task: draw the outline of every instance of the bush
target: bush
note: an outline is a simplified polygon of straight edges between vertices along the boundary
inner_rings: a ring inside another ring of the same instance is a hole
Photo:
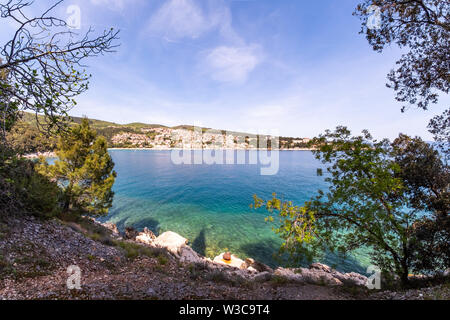
[[[47,178],[37,173],[34,169],[35,163],[29,160],[16,158],[17,157],[11,157],[0,159],[0,212],[5,215],[8,215],[21,213],[30,214],[43,218],[50,218],[54,217],[60,213],[59,200],[60,202],[61,192],[57,184],[51,181]]]
[[[164,265],[168,263],[168,258],[166,249],[160,248],[155,248],[137,244],[135,243],[124,241],[117,241],[114,243],[125,251],[125,255],[128,259],[133,260],[140,256],[144,256],[158,259],[158,263]]]

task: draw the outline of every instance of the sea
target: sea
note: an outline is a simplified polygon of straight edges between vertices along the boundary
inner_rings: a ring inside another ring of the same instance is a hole
[[[322,190],[326,191],[327,187],[324,177],[318,176],[317,169],[324,166],[308,151],[281,151],[271,154],[266,151],[266,157],[260,157],[257,151],[233,151],[234,162],[231,157],[222,161],[180,161],[179,151],[137,150],[109,150],[116,167],[117,177],[114,187],[115,195],[113,205],[108,214],[102,221],[115,223],[121,229],[131,226],[140,230],[146,227],[158,234],[168,231],[176,232],[189,240],[189,244],[200,254],[212,258],[225,251],[229,251],[241,258],[249,257],[273,267],[282,266],[293,266],[287,256],[279,255],[279,250],[283,240],[272,230],[277,225],[264,220],[269,214],[265,209],[252,210],[253,195],[269,200],[273,193],[285,200],[301,205]],[[371,259],[366,249],[351,253],[345,258],[326,252],[315,258],[316,261],[327,264],[341,271],[365,273]],[[268,167],[269,156],[273,170],[261,170]],[[307,261],[297,263],[305,266]],[[210,157],[213,151],[206,151]]]

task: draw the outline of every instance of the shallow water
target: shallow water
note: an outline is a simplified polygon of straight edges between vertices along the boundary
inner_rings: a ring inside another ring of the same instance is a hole
[[[171,162],[171,151],[117,150],[110,150],[118,176],[114,187],[115,197],[113,207],[107,217],[102,220],[117,223],[120,229],[130,225],[140,229],[146,227],[158,233],[170,230],[176,232],[189,239],[194,249],[202,255],[213,257],[227,249],[242,258],[251,257],[274,267],[281,263],[272,256],[280,248],[281,240],[272,232],[272,225],[264,221],[267,214],[263,209],[256,211],[249,208],[254,194],[267,199],[274,191],[280,196],[300,204],[316,194],[318,188],[326,189],[326,183],[315,173],[320,164],[313,156],[311,152],[301,151],[280,151],[279,173],[272,176],[261,176],[259,165],[176,165]],[[343,261],[332,255],[324,255],[320,261],[332,265],[340,270],[363,272],[369,263],[367,255],[360,252]]]

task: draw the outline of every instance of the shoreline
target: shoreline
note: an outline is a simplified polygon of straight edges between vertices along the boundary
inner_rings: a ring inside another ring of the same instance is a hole
[[[193,149],[171,148],[118,148],[112,147],[114,148],[108,148],[108,150],[115,151],[129,150],[132,151],[213,151],[211,150],[220,151],[274,151],[283,152],[285,151],[290,152],[299,151],[303,152],[308,151],[313,151],[316,149],[310,148],[288,149],[267,149],[262,148],[258,149],[231,149],[227,148],[215,149],[210,149],[206,148],[202,149]],[[49,152],[42,152],[34,153],[23,155],[23,158],[28,159],[39,159],[40,157],[49,158],[56,158],[56,152],[47,151]]]
[[[231,151],[229,150],[236,151],[313,151],[316,149],[310,148],[288,149],[269,149],[265,148],[253,149],[238,149],[224,148],[212,149],[214,148],[208,149],[210,148],[197,149],[191,148],[193,149],[173,148],[108,148],[108,150],[124,150],[145,151],[209,151],[213,150],[222,151]]]

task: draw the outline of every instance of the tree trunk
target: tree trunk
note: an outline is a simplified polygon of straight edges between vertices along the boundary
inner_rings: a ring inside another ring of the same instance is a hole
[[[401,281],[402,287],[406,288],[407,287],[409,286],[409,269],[407,264],[406,261],[403,261],[401,267]]]

